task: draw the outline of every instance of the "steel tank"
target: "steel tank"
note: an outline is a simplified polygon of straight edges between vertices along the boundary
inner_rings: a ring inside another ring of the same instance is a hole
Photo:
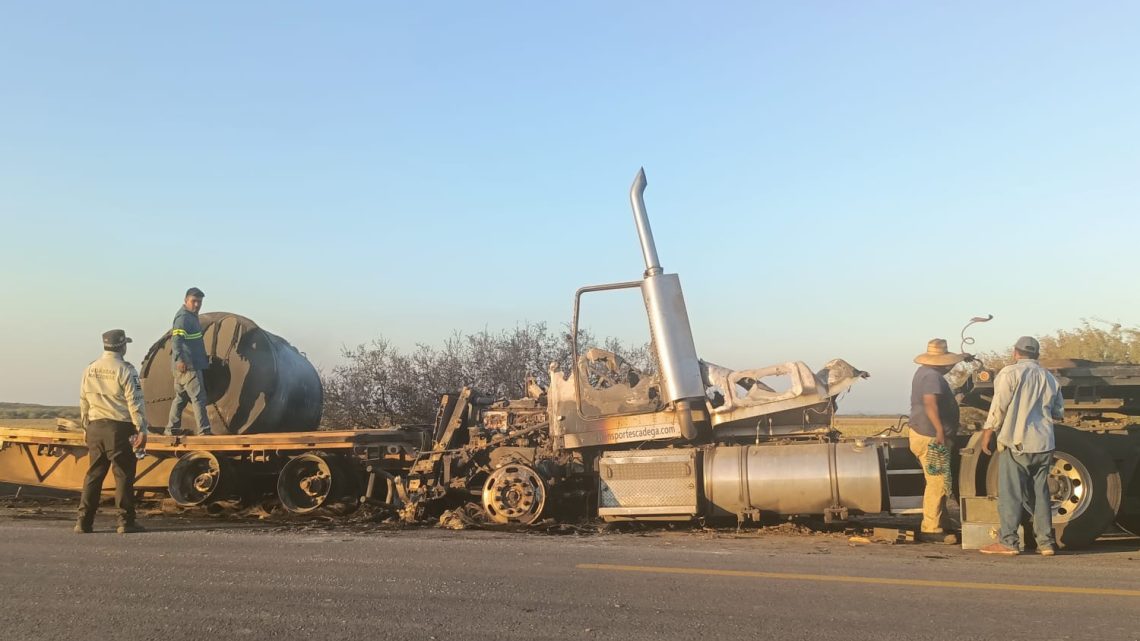
[[[199,315],[209,362],[205,375],[208,411],[212,432],[216,434],[245,434],[317,430],[321,418],[323,395],[319,374],[307,358],[286,340],[263,329],[247,317],[225,312],[212,312]],[[147,420],[153,426],[167,426],[174,393],[171,348],[171,332],[167,333],[151,346],[142,363],[140,374],[145,400]],[[188,405],[183,414],[183,428],[194,424],[192,409]]]
[[[878,447],[852,442],[750,446],[714,446],[704,453],[703,479],[705,504],[708,516],[740,515],[752,510],[781,514],[825,514],[836,508],[845,508],[853,512],[876,513],[884,510],[886,491],[884,466]]]

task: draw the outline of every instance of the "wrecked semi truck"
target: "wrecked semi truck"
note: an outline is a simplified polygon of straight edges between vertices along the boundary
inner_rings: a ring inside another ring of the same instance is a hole
[[[468,505],[495,523],[533,523],[544,515],[584,514],[608,520],[688,520],[701,517],[746,520],[766,515],[822,515],[826,520],[845,519],[850,513],[878,513],[888,509],[884,448],[859,440],[842,440],[831,426],[836,396],[866,375],[840,359],[815,372],[799,361],[737,372],[698,359],[679,278],[661,267],[643,200],[646,178],[641,170],[631,187],[630,199],[645,266],[641,280],[584,287],[576,292],[570,333],[572,361],[567,371],[552,363],[546,389],[532,384],[530,398],[484,403],[472,389],[442,399],[431,451],[423,452],[403,479],[392,479],[404,517],[415,520],[448,507]],[[598,346],[580,344],[582,300],[592,295],[629,289],[640,297],[649,331],[652,366],[642,371],[618,354]]]
[[[641,279],[581,288],[574,297],[571,361],[567,370],[551,365],[547,387],[532,383],[527,399],[489,400],[470,388],[442,397],[434,426],[340,432],[295,431],[285,412],[285,427],[247,429],[262,415],[278,415],[297,398],[289,385],[305,385],[303,376],[246,377],[259,383],[233,393],[210,390],[243,371],[258,345],[272,353],[265,363],[295,363],[296,359],[275,357],[269,336],[256,341],[247,320],[236,317],[225,331],[225,314],[204,331],[225,367],[206,379],[208,395],[245,413],[228,417],[225,437],[152,437],[140,474],[140,489],[166,488],[180,505],[194,505],[274,494],[285,508],[298,513],[361,501],[387,506],[413,522],[459,507],[496,523],[531,524],[543,517],[567,518],[577,515],[617,520],[757,519],[762,515],[821,515],[828,520],[889,510],[885,447],[862,440],[842,440],[831,425],[837,396],[867,374],[838,359],[815,372],[799,361],[737,372],[698,359],[679,278],[661,268],[644,203],[645,175],[639,172],[630,190],[630,200],[646,269]],[[84,456],[81,433],[0,429],[0,480],[78,489]],[[633,294],[646,312],[652,363],[639,369],[610,349],[580,343],[581,301],[605,291]],[[156,420],[170,402],[162,390],[164,342],[160,339],[144,364],[144,389]],[[264,394],[283,377],[287,383],[278,404]],[[309,391],[303,410],[308,417],[320,394]]]
[[[1140,366],[1067,359],[1041,361],[1058,379],[1065,402],[1064,420],[1055,426],[1055,452],[1049,479],[1054,528],[1058,542],[1064,547],[1080,547],[1088,544],[1116,525],[1140,537]],[[998,458],[984,453],[980,448],[981,429],[992,398],[996,372],[992,369],[980,368],[961,390],[961,406],[973,409],[974,420],[963,420],[963,433],[959,436],[960,460],[957,470],[959,494],[964,497],[996,496],[998,485]]]

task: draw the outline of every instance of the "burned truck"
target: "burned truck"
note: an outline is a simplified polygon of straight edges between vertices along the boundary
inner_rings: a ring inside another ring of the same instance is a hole
[[[1085,546],[1115,525],[1140,536],[1140,365],[1106,363],[1083,360],[1064,359],[1040,361],[1058,378],[1065,401],[1065,417],[1055,428],[1056,449],[1048,481],[1057,540],[1065,547]],[[975,410],[976,421],[965,421],[965,432],[960,436],[959,493],[965,497],[996,496],[998,484],[998,457],[985,454],[980,447],[981,417],[989,410],[996,371],[981,366],[961,390],[961,406]]]
[[[698,359],[679,277],[661,268],[644,203],[645,176],[642,170],[631,187],[630,199],[645,265],[642,279],[581,288],[575,294],[569,363],[551,366],[545,386],[531,381],[526,399],[487,399],[471,388],[442,396],[434,425],[365,430],[317,431],[322,397],[315,372],[296,349],[243,317],[227,314],[204,316],[204,336],[212,361],[206,379],[212,422],[220,428],[215,436],[151,436],[136,485],[141,491],[166,490],[177,503],[188,507],[259,499],[273,494],[284,509],[300,514],[367,503],[391,509],[411,521],[422,521],[454,509],[495,523],[527,525],[544,518],[600,517],[608,521],[719,519],[743,521],[767,515],[820,515],[828,520],[889,510],[885,446],[862,440],[843,440],[831,426],[838,396],[867,374],[838,359],[815,371],[800,361],[736,371]],[[79,490],[86,455],[82,432],[0,427],[0,481]],[[607,292],[624,292],[645,315],[650,357],[637,364],[602,345],[588,344],[580,330],[582,302]],[[152,346],[142,367],[148,417],[163,423],[172,398],[167,336]]]
[[[420,454],[405,476],[372,483],[411,521],[464,505],[496,523],[532,524],[546,514],[562,518],[574,514],[602,517],[605,521],[723,519],[743,521],[766,515],[822,515],[826,520],[845,519],[852,513],[878,513],[888,509],[884,448],[861,440],[842,440],[832,426],[836,396],[867,375],[842,360],[833,360],[816,372],[800,362],[735,371],[698,359],[679,277],[665,272],[659,261],[643,198],[647,178],[640,170],[631,188],[630,199],[645,265],[641,280],[583,287],[576,292],[570,336],[572,361],[567,369],[552,363],[547,387],[531,382],[529,398],[497,401],[482,398],[471,388],[442,398],[431,449]],[[650,336],[651,368],[639,369],[619,354],[598,346],[580,344],[581,302],[592,294],[630,289],[642,299]]]

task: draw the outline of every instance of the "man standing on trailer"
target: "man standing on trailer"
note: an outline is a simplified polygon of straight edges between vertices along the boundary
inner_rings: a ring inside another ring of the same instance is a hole
[[[167,435],[172,436],[181,433],[182,414],[187,403],[191,404],[196,422],[198,435],[212,435],[207,411],[204,372],[209,365],[198,315],[205,294],[195,286],[186,291],[183,305],[177,312],[173,322],[172,337],[172,360],[175,396],[170,412]]]
[[[937,338],[929,340],[926,352],[913,359],[920,366],[913,377],[909,420],[910,430],[909,442],[911,451],[917,458],[923,470],[925,481],[923,500],[923,516],[918,537],[919,541],[953,544],[957,543],[957,537],[945,529],[945,506],[948,493],[946,473],[933,472],[940,466],[948,470],[952,438],[959,426],[959,410],[957,401],[945,377],[955,365],[965,359],[965,355],[948,352],[947,340]]]
[[[1052,525],[1052,511],[1048,482],[1055,446],[1054,421],[1063,420],[1064,401],[1057,379],[1038,363],[1040,348],[1038,340],[1028,336],[1020,337],[1014,347],[1014,363],[1002,369],[995,379],[990,411],[983,428],[982,449],[987,454],[992,454],[991,443],[994,432],[998,432],[999,480],[998,508],[1000,524],[1000,540],[981,549],[981,553],[1013,556],[1019,554],[1019,539],[1017,529],[1026,510],[1031,514],[1038,552],[1044,556],[1053,556],[1057,550]]]
[[[145,416],[142,390],[136,369],[124,359],[127,343],[132,342],[120,328],[102,334],[104,352],[101,358],[91,363],[85,370],[81,384],[80,406],[81,422],[85,429],[90,462],[83,486],[78,518],[74,529],[78,533],[91,533],[103,483],[109,469],[113,470],[116,481],[115,499],[119,514],[118,534],[143,531],[136,521],[133,492],[137,460],[133,450],[145,448],[148,427]]]

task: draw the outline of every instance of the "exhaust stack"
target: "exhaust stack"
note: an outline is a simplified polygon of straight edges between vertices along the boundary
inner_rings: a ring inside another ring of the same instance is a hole
[[[647,183],[644,168],[640,168],[631,187],[630,194],[631,204],[644,258],[646,265],[645,277],[655,276],[663,273],[657,253],[649,221],[645,209],[643,196]]]
[[[704,387],[689,320],[678,275],[664,273],[658,257],[642,195],[647,183],[643,167],[638,173],[630,189],[630,198],[646,268],[641,287],[661,375],[664,400],[673,405],[684,437],[691,440],[697,436],[691,410],[704,405]]]

